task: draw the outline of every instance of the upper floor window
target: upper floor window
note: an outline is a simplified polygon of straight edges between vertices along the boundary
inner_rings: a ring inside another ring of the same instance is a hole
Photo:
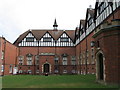
[[[69,42],[69,38],[65,37],[61,37],[61,42]]]
[[[24,57],[23,56],[19,56],[19,60],[18,64],[21,65],[23,65],[23,61]]]
[[[100,15],[106,8],[107,7],[105,2],[101,2],[100,6],[98,7],[99,13]]]
[[[88,21],[88,28],[92,23],[92,19],[91,17]]]
[[[36,65],[39,65],[39,55],[36,55],[35,58],[36,63],[35,61]]]
[[[67,65],[67,57],[63,57],[63,65]]]
[[[76,65],[76,60],[75,56],[72,56],[71,59],[71,65]]]
[[[25,55],[27,56],[27,65],[32,65],[32,56],[34,55],[30,54]]]
[[[26,40],[26,42],[34,42],[34,37],[27,37]]]
[[[58,65],[58,62],[59,58],[57,57],[54,58],[55,62],[55,65]]]
[[[51,37],[44,37],[43,40],[45,42],[51,42],[52,41]]]
[[[3,61],[4,57],[4,51],[1,52],[2,54],[1,58]]]

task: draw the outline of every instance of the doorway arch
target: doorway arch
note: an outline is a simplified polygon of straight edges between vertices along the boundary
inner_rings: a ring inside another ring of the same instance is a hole
[[[49,73],[50,71],[50,66],[47,62],[45,65],[44,63],[44,73]]]
[[[105,69],[104,60],[105,60],[104,56],[102,52],[98,52],[96,58],[97,59],[96,62],[96,77],[98,81],[104,81],[105,79]]]

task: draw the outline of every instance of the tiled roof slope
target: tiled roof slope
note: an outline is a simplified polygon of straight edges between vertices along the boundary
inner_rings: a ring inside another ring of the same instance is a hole
[[[46,34],[44,33],[47,33],[48,32],[56,41],[64,32],[72,39],[70,40],[74,41],[75,34],[75,30],[41,30],[43,29],[39,30],[33,29],[31,30],[29,30],[20,35],[14,43],[14,45],[16,45],[17,46],[19,42],[21,42],[26,36],[27,35],[29,34],[27,33],[32,33],[38,41],[39,40]]]

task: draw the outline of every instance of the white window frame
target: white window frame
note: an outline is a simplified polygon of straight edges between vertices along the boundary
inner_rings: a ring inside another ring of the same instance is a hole
[[[71,56],[71,65],[76,65],[76,57],[75,56]]]
[[[63,57],[63,62],[62,60],[63,65],[67,65],[67,57]]]
[[[27,65],[32,65],[32,56],[27,56]]]

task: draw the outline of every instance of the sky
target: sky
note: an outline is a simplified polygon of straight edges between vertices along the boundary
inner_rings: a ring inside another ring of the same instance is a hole
[[[6,39],[12,43],[19,37],[19,35],[26,31],[30,29],[53,29],[53,26],[55,18],[56,18],[58,26],[58,29],[63,30],[75,30],[76,27],[79,26],[80,22],[80,19],[85,19],[86,15],[86,11],[89,7],[91,4],[93,9],[95,6],[95,1],[97,0],[0,0],[0,36],[4,36]]]

